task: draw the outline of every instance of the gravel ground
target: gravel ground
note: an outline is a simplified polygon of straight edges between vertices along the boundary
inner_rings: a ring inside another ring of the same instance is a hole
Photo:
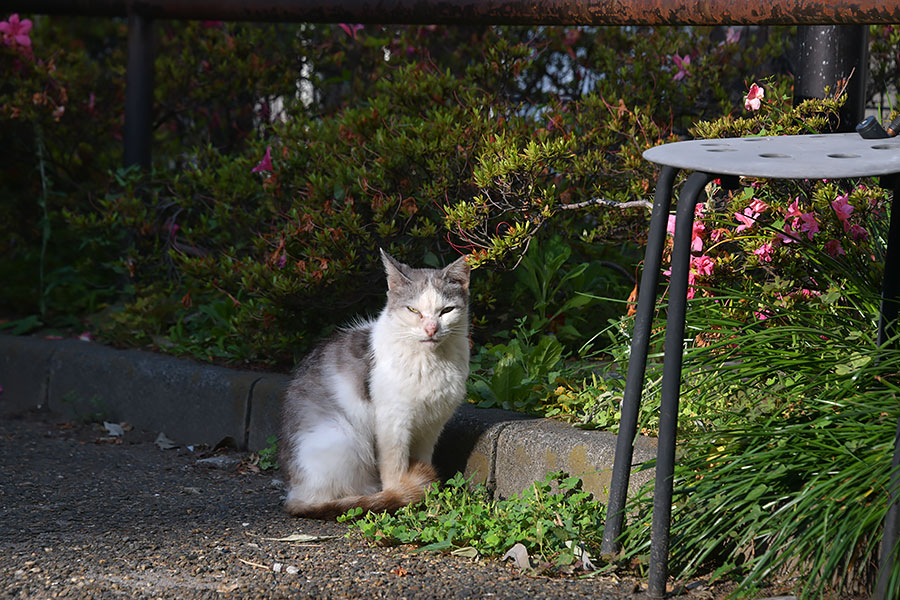
[[[179,447],[162,451],[154,442],[157,434],[130,430],[113,439],[101,425],[61,423],[46,415],[32,415],[0,421],[0,598],[392,598],[582,598],[611,599],[643,598],[634,580],[611,577],[586,580],[533,577],[521,573],[512,565],[441,555],[411,553],[409,548],[374,548],[361,539],[347,538],[344,525],[292,518],[281,512],[277,477],[254,468],[246,454]],[[336,537],[301,543],[275,540],[296,533]],[[232,460],[232,466],[214,468],[196,462],[210,455]],[[705,600],[720,596],[700,585],[682,598]]]

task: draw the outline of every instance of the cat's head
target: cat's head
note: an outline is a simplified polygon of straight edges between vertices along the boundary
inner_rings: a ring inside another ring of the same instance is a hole
[[[386,310],[397,327],[397,332],[405,338],[429,346],[436,347],[450,336],[457,335],[468,336],[469,267],[464,256],[442,269],[414,268],[400,262],[381,250],[381,254],[387,277],[388,286]]]

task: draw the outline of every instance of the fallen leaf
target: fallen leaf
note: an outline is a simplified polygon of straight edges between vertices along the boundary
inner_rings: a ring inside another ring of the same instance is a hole
[[[178,446],[174,441],[170,439],[161,431],[154,442],[161,450],[165,450],[177,448]]]
[[[459,556],[467,558],[474,559],[478,558],[479,554],[478,550],[476,548],[469,546],[465,547],[457,548],[451,551],[451,555]]]
[[[262,538],[269,541],[305,543],[336,539],[338,536],[321,536],[298,533],[280,538]]]
[[[265,565],[240,558],[238,558],[239,561],[245,564],[252,566],[252,567],[267,570],[269,570],[269,567]]]
[[[520,543],[517,543],[509,549],[502,559],[503,562],[512,559],[519,568],[523,570],[530,570],[532,567],[527,550],[524,545]]]
[[[389,572],[399,577],[402,577],[408,574],[407,570],[400,566],[395,566],[397,567],[391,568]]]
[[[124,435],[125,431],[120,424],[104,421],[103,424],[104,427],[110,436],[115,437],[120,437]]]
[[[586,571],[594,571],[598,568],[592,563],[590,555],[583,543],[580,543],[575,545],[573,551],[574,557],[582,562],[582,568]],[[568,548],[572,548],[573,544],[572,541],[566,541],[565,543]]]

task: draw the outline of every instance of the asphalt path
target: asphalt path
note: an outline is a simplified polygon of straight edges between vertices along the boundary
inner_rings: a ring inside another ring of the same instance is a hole
[[[346,525],[293,518],[281,512],[278,473],[260,471],[249,454],[230,451],[180,447],[163,449],[155,442],[159,433],[128,430],[116,437],[101,424],[62,423],[45,414],[0,420],[0,598],[388,598],[393,599],[484,598],[590,598],[604,600],[642,598],[636,579],[608,576],[591,579],[557,578],[528,575],[511,564],[430,553],[416,553],[410,547],[377,547],[347,533]],[[720,595],[700,585],[683,597],[702,600]],[[297,534],[305,536],[305,542],[293,541]]]

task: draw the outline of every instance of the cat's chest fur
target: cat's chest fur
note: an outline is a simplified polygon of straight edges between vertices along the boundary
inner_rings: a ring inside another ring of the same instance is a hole
[[[465,392],[465,384],[468,374],[468,342],[466,338],[448,340],[438,348],[423,347],[420,342],[397,338],[391,334],[390,325],[382,322],[376,322],[373,327],[372,344],[375,359],[371,370],[369,384],[373,402],[380,408],[391,412],[408,413],[409,421],[425,423],[445,420],[460,402]]]

